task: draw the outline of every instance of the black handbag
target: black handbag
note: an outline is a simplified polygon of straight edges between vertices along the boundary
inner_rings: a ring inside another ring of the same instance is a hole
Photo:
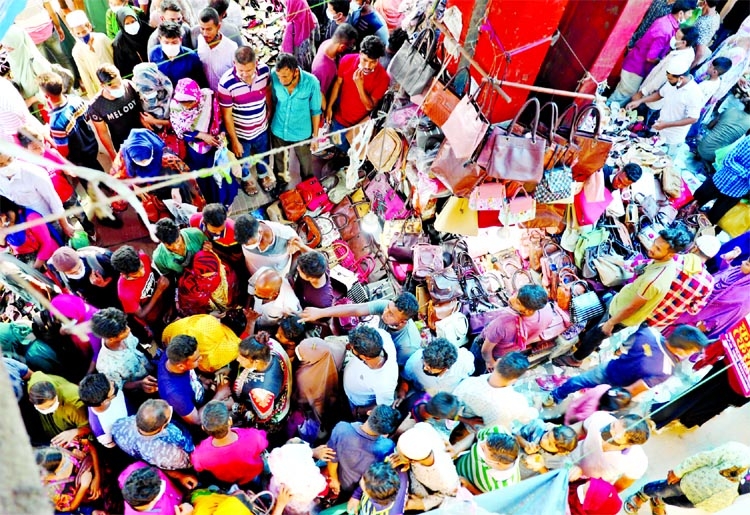
[[[571,320],[574,323],[585,322],[602,316],[605,312],[605,308],[596,292],[591,290],[585,281],[578,281],[570,285],[571,291],[571,302],[570,306]],[[575,286],[579,284],[583,285],[586,290],[582,293],[575,293]]]

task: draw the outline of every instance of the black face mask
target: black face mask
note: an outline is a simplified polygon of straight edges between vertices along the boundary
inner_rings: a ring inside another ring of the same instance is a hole
[[[423,368],[423,373],[427,375],[428,376],[435,377],[440,376],[443,372],[444,371],[434,372],[428,371]]]

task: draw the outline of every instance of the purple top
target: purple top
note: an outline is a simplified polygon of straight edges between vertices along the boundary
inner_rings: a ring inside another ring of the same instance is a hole
[[[328,40],[321,43],[312,64],[311,73],[319,80],[322,94],[327,97],[330,89],[337,75],[337,66],[335,60],[331,58],[325,53],[332,40]]]
[[[651,26],[643,36],[628,53],[624,59],[622,69],[629,72],[645,78],[657,63],[649,63],[647,59],[653,60],[657,59],[661,60],[670,50],[669,42],[672,36],[674,36],[679,28],[679,24],[675,17],[670,14],[655,20]]]
[[[374,452],[375,445],[380,437],[367,434],[361,429],[362,423],[339,422],[333,429],[328,446],[337,452],[333,461],[339,463],[338,474],[342,491],[351,491],[355,489],[360,479],[370,466],[376,459]]]
[[[51,301],[52,306],[66,317],[81,324],[90,321],[94,314],[98,312],[98,309],[88,304],[78,296],[70,294],[60,294]],[[96,361],[102,345],[102,341],[91,332],[87,334],[89,342],[82,342],[77,336],[73,336],[73,340],[76,345],[82,352],[88,353],[89,348],[93,355],[92,361]]]
[[[323,308],[332,307],[334,300],[333,293],[333,289],[331,284],[330,277],[327,276],[325,285],[320,288],[315,288],[310,282],[306,281],[299,277],[295,280],[294,289],[295,294],[299,300],[302,308],[310,307]]]
[[[145,511],[137,511],[124,502],[124,515],[156,514],[161,515],[175,513],[175,508],[181,504],[182,498],[182,494],[167,475],[161,469],[156,469],[157,473],[162,481],[166,481],[166,485],[164,493],[151,510]],[[118,477],[118,485],[122,490],[126,480],[133,471],[150,466],[142,461],[139,461],[128,466]]]

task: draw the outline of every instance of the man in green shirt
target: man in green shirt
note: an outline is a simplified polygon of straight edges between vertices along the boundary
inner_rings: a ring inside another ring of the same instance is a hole
[[[160,219],[156,224],[155,235],[161,242],[153,252],[153,263],[163,275],[174,277],[181,275],[186,267],[190,266],[196,253],[201,250],[207,239],[204,233],[199,228],[187,228],[180,230],[172,219]]]
[[[28,382],[28,389],[29,399],[39,415],[41,426],[45,435],[49,438],[52,445],[64,447],[77,437],[81,437],[90,433],[87,409],[79,398],[78,387],[60,376],[51,375],[38,371],[33,373]]]

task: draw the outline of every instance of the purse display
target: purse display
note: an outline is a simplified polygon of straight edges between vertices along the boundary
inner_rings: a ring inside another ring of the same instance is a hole
[[[437,45],[437,38],[434,30],[429,28],[421,31],[413,43],[403,45],[393,57],[387,69],[388,75],[394,80],[399,83],[407,94],[415,96],[424,90],[439,70],[435,63],[435,53]]]
[[[504,206],[506,197],[505,185],[501,183],[490,183],[486,182],[481,184],[472,191],[469,200],[469,208],[480,211],[501,210]]]
[[[487,82],[485,81],[474,95],[463,96],[442,127],[444,133],[456,158],[463,161],[470,159],[486,135],[489,125],[475,101]]]
[[[365,188],[364,192],[371,201],[371,210],[376,213],[379,217],[386,220],[401,219],[405,218],[409,216],[409,211],[406,207],[405,201],[401,197],[391,185],[386,174],[378,173]]]
[[[453,268],[447,268],[441,272],[427,276],[426,279],[427,290],[431,298],[437,302],[445,302],[460,298],[464,294],[460,282]]]
[[[328,196],[322,185],[317,178],[313,177],[300,182],[296,187],[309,211],[328,212],[333,208],[334,204],[330,201]]]
[[[404,149],[404,141],[399,132],[392,128],[386,127],[376,134],[370,142],[367,149],[367,158],[377,171],[384,172],[390,172],[401,159]]]
[[[421,243],[413,246],[413,276],[418,279],[423,279],[431,275],[442,272],[444,268],[442,247],[428,244]]]
[[[450,142],[447,138],[441,145],[435,158],[430,167],[432,174],[446,186],[454,195],[462,197],[468,197],[472,192],[487,176],[487,172],[483,169],[475,162],[457,157]]]

